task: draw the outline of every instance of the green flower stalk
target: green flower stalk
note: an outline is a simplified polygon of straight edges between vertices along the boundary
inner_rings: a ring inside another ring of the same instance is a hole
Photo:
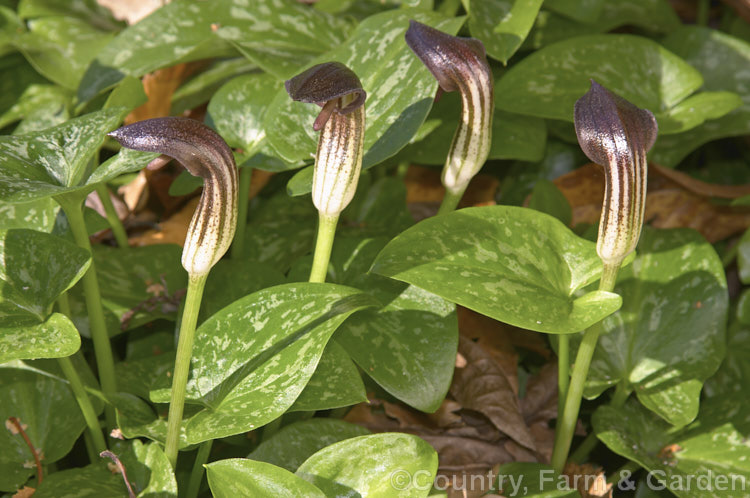
[[[236,228],[237,214],[238,179],[237,170],[231,150],[221,137],[211,129],[197,121],[184,118],[168,117],[142,121],[121,128],[109,134],[124,146],[131,149],[161,153],[172,157],[181,163],[191,174],[204,178],[204,186],[198,206],[190,223],[182,254],[182,264],[190,277],[181,324],[176,357],[169,412],[165,452],[174,469],[176,465],[180,430],[196,324],[206,278],[210,270],[226,252],[230,245]]]
[[[575,105],[575,128],[581,148],[590,159],[604,167],[606,184],[597,245],[597,251],[604,264],[599,290],[613,291],[619,269],[625,257],[635,249],[641,232],[646,198],[647,166],[646,155],[656,140],[658,127],[652,112],[639,108],[622,98],[613,94],[592,80],[590,89]],[[567,459],[580,407],[585,382],[601,329],[600,322],[586,330],[578,350],[569,386],[558,422],[555,444],[552,457],[552,465],[557,472],[562,472]]]
[[[285,87],[291,98],[296,101],[318,104],[322,108],[313,125],[314,131],[321,131],[317,148],[313,179],[312,200],[319,213],[319,225],[310,282],[324,282],[339,215],[351,201],[356,191],[362,164],[365,122],[365,102],[366,94],[357,75],[341,63],[330,62],[314,66],[286,82]]]
[[[484,46],[479,40],[452,36],[412,20],[405,36],[408,45],[435,77],[439,84],[439,91],[459,91],[462,99],[462,115],[452,142],[441,177],[447,192],[438,213],[450,212],[455,209],[470,181],[481,169],[489,154],[492,138],[492,123],[494,108],[494,86],[492,74],[487,61]]]

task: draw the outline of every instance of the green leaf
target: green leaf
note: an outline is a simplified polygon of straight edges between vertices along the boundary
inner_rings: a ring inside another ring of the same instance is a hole
[[[597,20],[607,2],[604,0],[545,0],[545,7],[555,11],[563,15],[581,22],[593,22]]]
[[[17,417],[24,426],[24,430],[34,447],[44,455],[44,462],[48,465],[59,460],[68,454],[85,427],[85,422],[71,391],[64,381],[39,370],[24,368],[15,368],[16,364],[7,364],[0,368],[0,397],[3,401],[0,405],[0,419],[6,421],[11,417]],[[36,469],[25,466],[26,462],[34,460],[29,448],[20,434],[15,435],[9,430],[1,430],[0,435],[0,473],[0,490],[15,492]]]
[[[111,472],[104,461],[99,461],[84,467],[59,471],[47,476],[34,494],[36,498],[98,498],[106,496],[127,496],[127,489],[120,474]]]
[[[113,35],[100,31],[84,21],[75,18],[59,16],[61,17],[45,17],[28,22],[29,30],[16,38],[15,43],[18,48],[39,73],[58,84],[70,90],[76,89],[87,67],[104,45],[112,39]]]
[[[99,183],[106,183],[114,179],[123,174],[139,171],[147,166],[149,162],[160,155],[157,153],[145,152],[124,148],[122,148],[119,153],[109,159],[97,167],[86,182],[87,186],[94,186]]]
[[[128,477],[140,497],[157,498],[177,498],[177,483],[170,463],[160,445],[156,443],[143,444],[138,440],[134,440],[127,453],[120,455],[120,459],[127,469]]]
[[[436,474],[438,463],[437,453],[427,442],[413,435],[396,433],[381,433],[350,438],[331,445],[315,453],[302,464],[297,471],[297,475],[313,483],[329,497],[360,496],[369,498],[412,497],[426,497],[431,487]],[[394,472],[408,476],[419,476],[411,480],[394,479]]]
[[[696,232],[689,230],[656,230],[645,228],[642,234],[635,263],[621,271],[616,290],[623,298],[624,305],[620,312],[605,319],[603,325],[605,332],[600,338],[590,368],[584,393],[587,398],[596,397],[609,386],[622,382],[634,390],[641,403],[672,424],[682,426],[693,420],[698,412],[700,392],[704,381],[716,371],[725,353],[725,325],[728,303],[727,288],[722,264],[712,247]]]
[[[492,141],[488,159],[516,159],[524,161],[539,161],[543,157],[546,139],[546,130],[544,120],[538,118],[496,110],[493,118]],[[434,105],[428,119],[438,121],[436,128],[423,139],[404,148],[398,156],[420,164],[444,164],[461,114],[460,96],[456,92],[443,95],[438,103]]]
[[[374,15],[363,21],[346,43],[318,58],[314,62],[338,61],[343,63],[358,75],[367,94],[366,108],[367,118],[364,149],[363,168],[375,165],[399,151],[417,131],[431,108],[437,82],[404,42],[404,37],[410,18],[455,35],[464,18],[446,19],[434,13],[403,8]],[[312,129],[312,124],[319,110],[318,106],[292,101],[284,89],[280,88],[267,113],[265,125],[269,142],[283,160],[293,163],[314,156],[319,134]]]
[[[95,0],[68,0],[64,2],[59,2],[56,0],[24,0],[20,2],[18,9],[18,16],[24,19],[37,17],[58,16],[75,17],[99,29],[106,30],[116,30],[122,28],[122,23],[115,20],[111,11],[107,8],[102,6]]]
[[[371,182],[371,176],[367,172],[361,178],[352,203],[342,212],[340,222],[340,235],[357,237],[392,237],[415,223],[406,205],[406,188],[404,182],[394,177],[387,177]],[[359,264],[365,263],[360,267],[362,274],[367,271],[372,260],[365,262],[360,259]],[[346,265],[351,266],[351,259],[344,253],[340,262],[348,261]],[[342,253],[334,249],[334,256]]]
[[[233,258],[219,261],[211,270],[206,283],[199,316],[200,323],[229,304],[240,298],[262,289],[286,282],[284,275],[276,269],[245,258]]]
[[[562,222],[564,225],[569,226],[572,220],[572,209],[566,197],[553,182],[545,179],[540,179],[534,186],[529,202],[529,207],[536,210],[553,216]]]
[[[120,392],[108,396],[108,400],[116,407],[117,423],[124,437],[129,438],[145,437],[164,444],[167,430],[167,410],[166,406],[156,414],[153,407],[135,395]],[[184,449],[188,447],[184,423],[180,426],[179,449]],[[185,416],[190,416],[196,412],[196,408],[188,404],[185,408]]]
[[[368,434],[368,430],[358,425],[349,423],[342,420],[330,418],[313,418],[286,426],[268,440],[264,440],[253,452],[249,454],[248,458],[265,462],[284,468],[290,471],[295,471],[305,460],[318,451],[332,444],[347,439]]]
[[[50,312],[53,302],[80,279],[89,267],[90,259],[88,252],[53,235],[26,229],[0,230],[0,316],[6,317],[30,314],[40,320],[44,320]]]
[[[8,137],[0,137],[0,197],[7,202],[25,202],[66,193],[91,190],[92,187],[82,186],[88,162],[101,145],[107,132],[115,128],[122,118],[122,109],[117,109],[99,111],[76,118],[58,126],[31,134]]]
[[[654,42],[645,38],[631,35],[592,35],[578,37],[550,45],[530,55],[514,66],[500,78],[495,87],[496,107],[506,111],[572,122],[574,102],[588,90],[592,78],[615,93],[628,100],[639,107],[648,109],[655,113],[671,109],[701,86],[702,80],[700,74],[681,59]]]
[[[499,491],[505,496],[523,496],[527,498],[575,498],[581,495],[575,490],[570,490],[566,478],[555,473],[553,469],[548,465],[538,463],[522,462],[514,462],[499,466],[497,471]]]
[[[214,462],[206,465],[207,478],[213,495],[217,498],[235,498],[241,496],[295,496],[315,498],[325,498],[325,494],[313,485],[287,470],[267,463],[244,459],[235,458]]]
[[[743,284],[750,284],[750,230],[746,230],[738,243],[737,250],[737,263],[740,280],[741,280]]]
[[[78,331],[73,324],[65,315],[58,313],[53,313],[49,318],[38,321],[30,317],[19,316],[3,316],[3,323],[0,327],[0,363],[16,359],[57,358],[70,356],[79,350],[81,343]]]
[[[357,310],[373,305],[372,299],[355,289],[329,284],[298,283],[278,286],[262,290],[238,300],[211,317],[198,328],[191,363],[193,374],[187,386],[187,401],[207,407],[185,422],[186,438],[191,444],[248,431],[261,426],[281,415],[291,406],[311,377],[331,335],[348,316]],[[169,388],[152,391],[151,400],[159,402],[169,399]]]
[[[601,406],[595,413],[592,420],[597,436],[614,452],[636,462],[650,472],[651,481],[656,485],[664,485],[678,497],[692,498],[725,497],[741,497],[747,494],[745,486],[750,476],[750,448],[746,441],[746,435],[750,429],[750,406],[746,397],[733,395],[728,397],[710,398],[704,402],[697,420],[685,428],[676,431],[664,421],[654,417],[650,412],[634,402],[627,403],[624,407],[616,408]]]
[[[488,54],[505,64],[521,45],[533,25],[543,0],[470,0],[469,28],[472,36],[482,41]]]
[[[126,248],[115,248],[99,245],[93,247],[93,257],[97,272],[107,328],[110,335],[117,335],[123,328],[127,330],[160,318],[174,320],[183,295],[181,291],[187,287],[187,275],[180,262],[181,249],[178,245],[165,244],[149,246]],[[69,294],[73,321],[84,336],[89,337],[88,317],[82,289],[76,287]]]
[[[162,378],[167,379],[171,376],[175,361],[174,347],[170,344],[170,348],[158,353],[150,352],[147,356],[132,358],[115,364],[115,370],[120,391],[126,393],[135,395],[145,399],[149,399],[149,393],[160,383]],[[174,342],[173,334],[169,338]]]
[[[294,261],[312,250],[315,238],[318,215],[309,198],[298,197],[291,198],[283,192],[276,195],[261,205],[258,210],[251,213],[252,218],[246,230],[244,251],[242,257],[267,264],[283,272],[287,271]]]
[[[651,153],[652,159],[666,166],[675,166],[692,151],[706,143],[720,138],[750,134],[750,74],[744,71],[736,71],[737,67],[746,67],[750,62],[750,44],[744,41],[721,32],[698,26],[684,26],[674,32],[664,40],[664,46],[685,60],[703,75],[705,90],[715,92],[733,92],[739,94],[743,102],[743,106],[718,119],[708,121],[693,129],[677,135],[660,137]]]
[[[742,396],[745,388],[750,380],[750,327],[740,319],[732,323],[727,329],[726,356],[717,373],[706,381],[706,392],[710,392],[711,396],[722,395],[733,395]],[[746,289],[743,293],[738,304],[738,308],[743,307],[748,308],[750,295]]]
[[[36,72],[36,71],[25,59],[20,53],[12,53],[0,57],[0,71],[4,74],[13,74],[13,78],[7,77],[0,79],[0,113],[4,114],[10,109],[19,103],[22,96],[32,85],[49,85],[48,81]]]
[[[356,366],[347,353],[336,341],[331,341],[327,345],[314,373],[303,390],[288,411],[313,411],[333,409],[348,406],[367,401],[365,387]]]
[[[139,78],[128,76],[123,79],[108,96],[103,108],[112,108],[123,107],[129,109],[133,109],[147,102],[148,98],[145,92],[143,84]]]
[[[242,56],[225,60],[219,60],[210,67],[196,75],[177,89],[172,96],[170,115],[177,115],[200,106],[204,103],[208,102],[217,91],[222,86],[234,77],[257,69],[255,65]]]
[[[234,78],[219,89],[212,98],[208,106],[208,112],[216,129],[231,147],[242,148],[247,151],[256,150],[265,138],[266,132],[262,125],[264,116],[269,104],[279,87],[279,81],[271,75],[264,73],[252,73]]]
[[[22,94],[18,96],[18,100],[0,116],[0,129],[19,120],[33,121],[38,130],[60,124],[69,118],[68,111],[72,96],[70,92],[56,85],[32,84],[25,88]],[[14,134],[18,134],[24,130],[16,130]],[[28,123],[23,128],[29,128]],[[33,131],[28,129],[25,132]]]
[[[533,210],[508,206],[463,209],[450,214],[424,220],[392,240],[378,256],[372,268],[374,272],[413,284],[446,299],[506,323],[536,331],[559,334],[574,333],[596,323],[619,308],[622,300],[615,294],[597,291],[579,296],[575,292],[599,278],[602,265],[596,253],[594,243],[579,238],[555,218]]]
[[[45,198],[25,203],[9,204],[0,201],[0,229],[6,230],[11,229],[29,229],[49,233],[53,230],[60,206],[51,198]]]
[[[174,2],[164,6],[136,24],[125,29],[111,42],[103,48],[86,72],[78,92],[79,100],[85,102],[127,75],[138,77],[163,67],[194,60],[217,57],[235,52],[224,38],[235,40],[248,50],[254,49],[261,54],[267,53],[272,65],[274,50],[283,50],[296,56],[308,52],[321,53],[344,41],[341,30],[346,23],[291,0],[259,0],[249,3],[243,0],[219,0],[212,2]],[[278,33],[285,33],[282,39]]]
[[[709,120],[717,119],[742,106],[743,102],[739,95],[731,92],[701,92],[686,99],[668,111],[656,115],[659,126],[659,133],[665,135],[679,133],[696,127]]]

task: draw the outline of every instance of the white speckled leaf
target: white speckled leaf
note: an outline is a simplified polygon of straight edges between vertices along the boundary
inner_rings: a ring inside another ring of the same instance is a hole
[[[743,498],[747,496],[748,483],[750,479],[750,446],[747,441],[747,435],[750,430],[750,405],[746,396],[731,396],[706,399],[695,422],[678,431],[633,401],[620,408],[601,406],[595,413],[592,420],[597,436],[614,452],[636,462],[652,473],[650,479],[654,486],[664,486],[677,496],[683,498]]]
[[[28,22],[29,31],[20,34],[15,41],[17,47],[40,73],[52,81],[70,90],[76,89],[87,67],[101,49],[105,45],[113,38],[113,34],[98,30],[86,22],[72,17],[55,16],[36,19]]]
[[[0,201],[0,229],[18,229],[22,228],[49,233],[53,230],[58,212],[60,208],[58,204],[51,198],[45,198],[25,203],[19,203],[9,204]]]
[[[39,126],[40,122],[45,123],[49,120],[59,119],[62,121],[53,123],[48,126],[53,126],[68,119],[68,109],[71,104],[72,96],[71,92],[56,85],[46,84],[34,84],[28,86],[18,98],[0,117],[0,129],[12,123],[21,120],[35,120],[34,126]],[[19,130],[14,130],[14,134],[23,133],[23,129]]]
[[[313,374],[330,336],[348,316],[358,310],[377,304],[373,299],[355,289],[331,284],[296,283],[282,285],[262,290],[238,300],[211,317],[198,328],[191,362],[192,374],[187,387],[187,401],[207,407],[185,423],[187,438],[191,444],[248,431],[261,426],[283,414],[295,401]],[[160,402],[169,398],[169,387],[152,391],[151,400]]]
[[[521,45],[533,25],[543,0],[470,0],[469,28],[473,37],[482,41],[488,54],[505,64]]]
[[[434,449],[419,437],[408,434],[392,433],[383,433],[347,439],[331,445],[315,453],[300,466],[296,474],[316,485],[330,498],[357,496],[365,498],[390,498],[394,496],[413,498],[426,497],[430,490],[437,471],[438,457]],[[419,472],[413,480],[394,481],[393,476],[395,472],[412,476]],[[395,488],[394,483],[400,486]]]
[[[33,495],[38,498],[94,498],[122,496],[127,496],[127,490],[121,475],[110,471],[106,462],[102,460],[81,468],[69,469],[55,472],[45,477],[43,482]]]
[[[243,42],[243,46],[256,47],[260,50],[276,48],[292,54],[321,53],[344,41],[342,29],[347,26],[346,22],[291,0],[215,0],[208,2],[173,2],[159,9],[146,18],[122,31],[114,40],[104,47],[85,74],[79,90],[79,100],[86,101],[119,81],[124,75],[141,76],[156,69],[188,61],[220,56],[234,52],[225,38]],[[222,37],[217,36],[217,31],[221,31]]]
[[[492,142],[488,159],[515,159],[534,162],[540,161],[544,155],[547,135],[544,119],[495,110],[492,129]],[[458,93],[450,93],[442,96],[439,102],[434,105],[428,119],[440,121],[438,126],[423,139],[403,149],[399,157],[421,164],[444,164],[461,114],[460,97]]]
[[[366,109],[366,124],[363,167],[372,166],[391,156],[407,144],[424,120],[431,107],[438,83],[403,41],[410,18],[455,35],[464,18],[447,19],[431,12],[411,9],[400,9],[373,15],[361,23],[347,42],[318,58],[315,62],[340,61],[357,74],[367,94]],[[312,124],[320,109],[315,105],[292,101],[284,89],[280,88],[267,113],[265,124],[269,142],[282,158],[289,162],[312,159],[317,145],[318,133],[313,131]]]
[[[88,161],[101,145],[107,132],[115,128],[122,119],[123,110],[119,108],[94,112],[71,120],[52,128],[26,135],[0,137],[0,198],[7,202],[25,202],[79,190],[88,191],[94,188],[82,186]]]
[[[332,409],[349,406],[367,401],[366,391],[357,367],[344,349],[335,341],[329,341],[314,373],[303,390],[288,411],[313,411]]]
[[[231,498],[256,496],[281,497],[293,497],[326,498],[325,494],[318,488],[287,470],[268,463],[253,460],[234,458],[210,463],[206,467],[207,478],[213,496],[217,498]]]
[[[572,122],[574,104],[588,89],[592,78],[612,91],[640,107],[658,113],[672,108],[700,87],[703,81],[701,75],[684,61],[651,40],[633,35],[593,35],[574,38],[550,45],[532,54],[514,66],[498,80],[495,87],[496,107],[506,111]]]
[[[51,234],[25,229],[0,230],[0,317],[36,317],[37,321],[44,321],[50,312],[53,302],[80,279],[88,268],[90,263],[90,257],[87,251]]]
[[[134,395],[123,392],[119,392],[108,396],[109,401],[116,407],[117,425],[122,432],[123,436],[129,439],[140,437],[145,437],[164,444],[167,430],[167,411],[163,410],[156,414],[153,406]],[[189,446],[186,439],[184,422],[180,428],[179,449],[184,449]],[[185,416],[188,417],[196,412],[196,408],[188,404],[185,408]]]
[[[65,316],[59,313],[54,313],[48,318],[40,322],[32,315],[25,317],[16,315],[12,317],[4,316],[0,328],[0,363],[16,359],[57,358],[70,356],[79,350],[81,342],[79,333],[71,321]]]
[[[124,315],[129,311],[134,312],[126,324],[128,329],[150,322],[158,318],[175,319],[183,295],[177,293],[187,287],[187,275],[180,262],[182,249],[178,246],[171,244],[126,248],[115,248],[99,245],[94,246],[93,253],[108,332],[111,336],[120,333]],[[83,336],[89,337],[88,316],[82,289],[76,286],[69,294],[73,321]]]
[[[652,159],[670,167],[676,165],[693,150],[710,141],[726,137],[744,135],[750,133],[750,72],[737,69],[749,67],[750,63],[750,43],[715,30],[696,26],[684,26],[674,32],[664,40],[664,46],[683,58],[704,76],[704,89],[710,91],[727,91],[739,94],[743,102],[742,107],[721,118],[709,121],[689,131],[672,136],[660,136],[651,152]]]
[[[725,355],[725,326],[728,303],[727,289],[722,263],[709,243],[693,230],[655,230],[646,228],[643,232],[634,263],[621,271],[616,290],[624,298],[621,311],[607,318],[603,323],[606,333],[600,337],[591,365],[584,394],[589,398],[597,396],[608,387],[624,380],[633,389],[641,403],[674,425],[683,425],[692,421],[698,413],[700,393],[704,381],[716,371]]]
[[[160,155],[157,153],[145,152],[129,149],[123,147],[120,152],[107,160],[96,168],[86,182],[89,186],[110,181],[123,174],[139,171],[147,166],[149,162]]]
[[[264,116],[270,102],[279,89],[283,84],[273,76],[266,73],[252,73],[234,78],[221,87],[214,95],[208,105],[208,112],[216,129],[231,147],[243,148],[246,152],[257,149],[265,138],[266,132],[262,125]]]
[[[248,458],[273,464],[294,472],[305,460],[318,451],[334,443],[350,438],[370,434],[370,431],[359,425],[350,423],[334,418],[313,418],[285,426],[269,439],[262,441],[254,451],[249,454]]]
[[[596,253],[594,243],[578,237],[558,220],[548,215],[529,209],[507,206],[467,208],[447,215],[424,220],[392,240],[378,256],[372,268],[373,272],[415,285],[446,299],[501,321],[527,329],[556,334],[576,333],[599,321],[619,308],[622,300],[616,294],[598,291],[578,296],[575,292],[599,278],[602,264]]]
[[[41,371],[11,367],[9,364],[0,368],[0,420],[5,421],[10,417],[17,417],[25,426],[25,431],[35,448],[44,453],[45,464],[50,464],[62,458],[69,452],[84,429],[85,422],[71,391],[65,382]],[[24,464],[33,458],[28,447],[20,435],[14,435],[3,427],[0,434],[0,490],[13,492],[21,486],[31,474],[35,472],[35,468],[26,468]]]

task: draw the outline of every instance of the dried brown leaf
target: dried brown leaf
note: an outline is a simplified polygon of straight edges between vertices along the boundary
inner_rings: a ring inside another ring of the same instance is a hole
[[[529,449],[535,449],[535,444],[520,409],[520,403],[512,387],[517,384],[517,377],[508,375],[481,346],[466,338],[459,337],[459,350],[469,362],[465,368],[456,369],[450,391],[452,395],[464,408],[474,410],[488,417],[498,429]]]
[[[19,490],[14,494],[13,493],[13,498],[27,498],[31,497],[35,493],[36,489],[28,486],[25,486]]]

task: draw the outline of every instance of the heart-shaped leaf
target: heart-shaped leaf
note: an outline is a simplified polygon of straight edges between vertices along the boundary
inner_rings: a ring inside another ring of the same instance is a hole
[[[704,89],[713,92],[733,92],[739,94],[743,102],[741,107],[722,117],[708,121],[693,129],[673,136],[660,137],[656,144],[652,153],[652,159],[666,166],[675,166],[693,150],[710,141],[725,137],[745,135],[750,132],[750,76],[746,71],[736,71],[737,67],[746,67],[750,62],[750,43],[718,31],[696,26],[684,26],[674,32],[663,41],[665,47],[684,59],[701,73],[704,79]]]
[[[327,345],[314,373],[303,390],[288,411],[307,411],[311,412],[344,407],[367,401],[365,387],[355,364],[345,350],[335,341],[331,341]]]
[[[58,126],[26,135],[0,137],[0,197],[7,202],[24,202],[78,191],[87,192],[93,190],[93,186],[86,185],[87,165],[91,157],[101,145],[107,132],[115,128],[122,118],[123,108],[118,108],[94,112],[68,121]]]
[[[590,368],[584,393],[589,398],[596,397],[605,389],[619,382],[626,382],[644,405],[672,424],[682,426],[693,420],[697,414],[702,383],[717,370],[725,353],[725,325],[728,302],[727,289],[722,263],[709,243],[694,231],[645,229],[638,247],[638,255],[632,265],[621,272],[616,290],[623,298],[623,309],[603,321],[605,333],[600,337]]]
[[[541,117],[569,121],[573,121],[573,110],[575,101],[588,90],[590,79],[594,79],[600,84],[639,107],[658,113],[672,108],[700,87],[703,81],[701,75],[684,61],[654,42],[645,38],[629,35],[594,35],[577,37],[550,45],[534,53],[511,68],[495,85],[496,107],[502,110]]]
[[[263,290],[236,301],[211,317],[198,328],[191,362],[193,375],[187,386],[187,402],[207,406],[184,423],[188,442],[194,443],[244,432],[263,425],[281,415],[291,406],[311,377],[331,335],[348,316],[358,310],[376,304],[370,297],[354,289],[330,284],[299,283],[282,285]],[[169,388],[152,391],[152,401],[161,402],[169,399]]]
[[[507,323],[536,331],[559,334],[574,333],[596,323],[619,308],[622,300],[615,294],[599,291],[577,296],[576,291],[596,280],[601,275],[601,265],[593,243],[579,238],[555,218],[533,210],[508,206],[494,206],[468,209],[422,221],[392,240],[378,256],[372,268],[373,272],[410,283],[451,301]]]
[[[335,418],[313,418],[313,419],[297,422],[283,428],[268,440],[264,440],[248,457],[249,458],[273,464],[294,472],[305,460],[318,451],[332,444],[347,439],[368,434],[368,430],[358,425],[349,423]]]
[[[210,463],[206,467],[207,477],[212,494],[217,498],[235,498],[239,496],[295,496],[315,498],[325,498],[326,496],[320,489],[287,470],[268,463],[245,459],[228,459]]]
[[[663,420],[656,418],[647,410],[633,401],[620,408],[601,406],[595,413],[592,420],[597,436],[614,452],[636,462],[650,472],[649,481],[655,486],[668,488],[675,496],[687,498],[738,497],[747,495],[746,484],[750,478],[750,448],[745,440],[750,428],[750,407],[745,396],[733,396],[710,398],[703,403],[697,421],[682,429],[677,431]]]
[[[469,28],[472,36],[482,41],[489,55],[505,64],[521,45],[533,25],[543,0],[470,0]]]
[[[378,163],[398,152],[413,136],[429,112],[437,85],[434,78],[403,41],[410,18],[452,34],[457,33],[463,18],[446,19],[434,13],[410,9],[399,9],[371,16],[361,23],[346,43],[318,58],[316,62],[338,61],[344,64],[360,77],[364,89],[367,93],[365,137],[363,167],[368,167]],[[313,157],[319,135],[311,128],[319,109],[314,106],[292,102],[284,89],[280,89],[273,101],[266,116],[265,126],[270,144],[285,161],[293,163]]]
[[[437,471],[438,460],[436,451],[423,440],[413,435],[396,433],[383,433],[346,439],[331,445],[315,453],[298,468],[297,475],[311,482],[329,497],[359,496],[371,498],[385,497],[426,497],[430,490]],[[404,479],[393,477],[399,473]],[[367,473],[361,470],[368,469]]]

